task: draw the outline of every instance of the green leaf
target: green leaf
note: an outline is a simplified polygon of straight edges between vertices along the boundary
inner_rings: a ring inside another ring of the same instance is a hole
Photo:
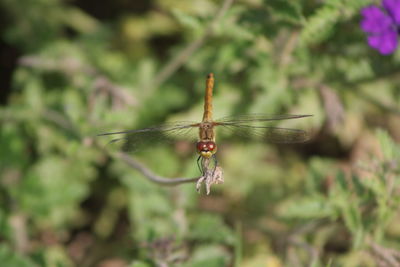
[[[215,245],[208,245],[199,247],[194,251],[193,255],[189,261],[182,266],[184,267],[204,267],[202,266],[214,267],[227,266],[230,258],[223,247]],[[214,233],[218,231],[214,231]]]
[[[79,163],[79,159],[75,162],[71,159],[67,160],[53,155],[49,155],[44,157],[33,166],[22,180],[20,187],[15,189],[13,193],[24,211],[45,226],[60,226],[71,220],[77,214],[79,202],[86,197],[88,190],[88,182],[93,174],[91,167],[86,164]]]
[[[143,261],[138,261],[136,260],[130,264],[129,267],[152,267],[152,265],[150,265],[150,264]]]
[[[235,244],[235,239],[234,234],[230,228],[229,228],[222,222],[220,217],[206,214],[201,214],[194,223],[189,234],[192,239],[200,241],[215,242],[223,242],[229,244]],[[218,231],[215,230],[218,229]]]
[[[380,143],[381,149],[383,153],[385,160],[390,161],[395,160],[399,160],[400,158],[400,146],[393,141],[389,135],[385,130],[380,129],[378,130],[377,130],[376,134]]]
[[[191,29],[199,29],[201,26],[201,24],[199,20],[194,16],[189,15],[177,9],[174,9],[172,12],[173,14],[182,25]]]
[[[329,38],[333,31],[336,24],[340,18],[340,11],[336,8],[331,6],[325,5],[317,10],[316,13],[309,18],[306,23],[300,34],[300,39],[303,45],[317,44],[322,42]]]
[[[279,214],[285,218],[311,219],[326,218],[333,217],[336,213],[336,211],[326,199],[319,196],[315,196],[311,197],[307,197],[300,199],[296,199],[286,204],[282,205],[279,209]]]
[[[0,164],[0,171],[6,168],[15,167],[22,167],[26,164],[28,159],[25,150],[25,143],[24,138],[21,134],[18,125],[8,124],[4,124],[0,129],[0,162],[3,164]]]
[[[35,264],[27,258],[12,251],[8,246],[4,244],[0,244],[0,261],[2,266],[13,267],[31,267],[38,266]]]
[[[299,23],[301,22],[303,18],[301,12],[301,5],[299,1],[298,1],[273,0],[275,1],[265,1],[266,4],[270,6],[272,10],[271,9],[272,15],[273,15],[286,21],[298,24]]]

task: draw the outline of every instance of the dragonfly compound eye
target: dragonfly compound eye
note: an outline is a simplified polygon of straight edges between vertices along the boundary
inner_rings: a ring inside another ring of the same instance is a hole
[[[200,153],[202,151],[206,151],[208,150],[207,146],[207,142],[201,141],[199,141],[196,146],[197,147],[197,151]]]
[[[213,152],[216,151],[216,147],[217,147],[215,143],[211,141],[207,142],[206,141],[206,145],[208,150],[209,151]]]
[[[199,141],[197,144],[197,150],[200,155],[207,158],[211,157],[212,155],[216,153],[217,148],[216,144],[212,141]]]

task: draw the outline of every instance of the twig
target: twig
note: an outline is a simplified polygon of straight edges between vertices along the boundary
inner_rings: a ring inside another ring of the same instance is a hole
[[[345,115],[345,111],[341,100],[335,90],[334,90],[325,84],[320,84],[318,88],[318,93],[324,108],[327,119],[326,120],[326,126],[330,132],[331,131],[337,130],[338,126],[344,121]]]
[[[15,246],[16,250],[17,251],[22,254],[26,254],[28,252],[29,248],[29,244],[27,228],[27,219],[25,215],[21,213],[17,213],[10,217],[10,224],[15,234],[14,237]]]
[[[319,253],[318,249],[305,242],[301,241],[299,238],[293,237],[294,238],[289,238],[289,243],[293,245],[301,248],[305,250],[309,255],[309,262],[307,266],[312,266],[316,264],[318,260],[319,254]]]
[[[206,187],[206,194],[209,195],[212,184],[220,184],[224,182],[223,177],[223,172],[221,167],[217,166],[214,168],[209,168],[209,161],[202,165],[203,175],[199,177],[191,178],[166,178],[155,174],[149,169],[142,164],[131,157],[127,154],[123,152],[117,152],[113,154],[117,158],[122,160],[126,163],[131,167],[139,171],[149,180],[156,183],[169,186],[179,185],[179,184],[196,182],[196,189],[199,193],[202,182]]]
[[[216,14],[213,20],[209,24],[200,38],[192,42],[175,57],[166,64],[156,76],[152,82],[149,87],[152,88],[156,88],[160,86],[164,82],[176,71],[180,68],[195,51],[200,48],[208,37],[213,33],[215,26],[223,16],[232,4],[234,0],[225,0]]]
[[[293,32],[292,32],[287,40],[285,40],[285,45],[284,45],[280,55],[279,56],[279,64],[281,69],[287,66],[291,63],[293,51],[294,51],[298,42],[299,35],[299,31],[295,31]]]
[[[155,174],[145,166],[134,159],[127,154],[123,152],[118,152],[114,154],[116,158],[118,158],[124,161],[128,165],[142,173],[145,177],[151,181],[156,183],[165,185],[172,186],[185,183],[190,183],[195,182],[201,178],[202,178],[202,176],[193,178],[166,178]]]
[[[382,266],[400,266],[400,254],[397,250],[389,248],[386,248],[377,244],[373,242],[370,242],[370,246],[373,253],[376,258],[377,261],[381,262]]]
[[[307,266],[311,266],[315,265],[318,261],[319,256],[320,254],[319,249],[305,242],[300,239],[300,235],[304,235],[313,231],[319,226],[324,223],[322,219],[318,221],[312,221],[306,224],[300,226],[293,230],[289,235],[286,240],[288,244],[289,245],[287,249],[290,249],[291,246],[298,247],[305,250],[308,253],[309,257],[309,262]]]
[[[202,183],[204,183],[206,188],[206,194],[209,195],[211,188],[212,184],[220,184],[224,183],[223,172],[222,168],[219,166],[211,167],[210,169],[210,159],[204,158],[202,158],[201,167],[203,174],[203,176],[199,178],[196,184],[196,188],[197,192],[200,192],[201,187]]]
[[[296,252],[294,247],[289,247],[287,253],[287,257],[288,265],[286,266],[301,267],[303,266],[297,253]]]

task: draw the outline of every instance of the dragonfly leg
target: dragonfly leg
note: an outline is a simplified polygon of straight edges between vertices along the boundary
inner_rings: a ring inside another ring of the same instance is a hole
[[[197,160],[197,165],[201,173],[204,175],[204,172],[201,166],[202,162],[203,161],[200,161],[202,158],[200,155]]]
[[[213,154],[212,157],[214,162],[213,175],[214,176],[215,171],[218,164],[218,161],[215,154]]]

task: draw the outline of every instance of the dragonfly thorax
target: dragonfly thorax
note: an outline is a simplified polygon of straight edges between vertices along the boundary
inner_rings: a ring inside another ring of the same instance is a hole
[[[215,141],[214,128],[214,126],[212,122],[201,122],[199,125],[199,138],[200,140]]]
[[[197,148],[198,153],[203,157],[205,158],[209,158],[214,154],[216,153],[217,149],[215,142],[211,141],[199,141],[196,146]]]

